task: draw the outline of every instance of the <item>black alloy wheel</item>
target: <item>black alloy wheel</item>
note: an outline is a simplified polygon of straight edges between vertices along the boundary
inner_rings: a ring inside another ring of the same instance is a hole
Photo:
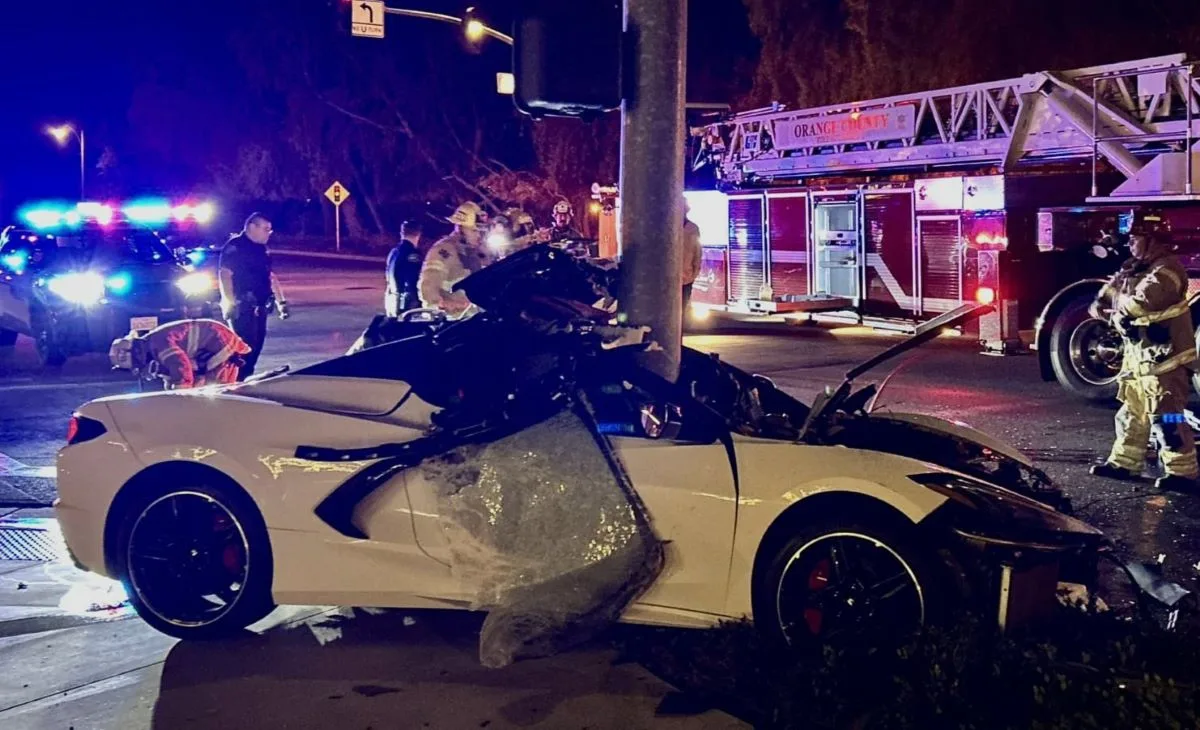
[[[270,594],[273,567],[269,543],[261,516],[249,501],[229,490],[199,485],[140,498],[127,510],[117,546],[117,571],[127,588],[131,602],[144,620],[159,631],[183,639],[218,638],[236,634],[274,609]]]

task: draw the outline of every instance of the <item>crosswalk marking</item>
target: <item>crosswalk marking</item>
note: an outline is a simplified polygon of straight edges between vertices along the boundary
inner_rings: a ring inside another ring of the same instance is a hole
[[[0,477],[5,476],[36,478],[47,478],[52,479],[56,477],[56,467],[52,466],[35,467],[27,465],[5,454],[0,451]]]

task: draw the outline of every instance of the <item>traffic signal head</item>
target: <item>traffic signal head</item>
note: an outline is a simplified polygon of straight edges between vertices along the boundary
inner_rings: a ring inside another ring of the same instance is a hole
[[[619,108],[622,98],[622,6],[620,0],[578,0],[568,3],[557,0],[527,0],[518,11],[513,31],[514,45],[515,103],[520,111],[535,116],[590,116]]]

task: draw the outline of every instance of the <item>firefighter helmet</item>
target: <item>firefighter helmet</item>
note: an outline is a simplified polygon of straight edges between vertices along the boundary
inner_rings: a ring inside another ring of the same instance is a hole
[[[573,215],[573,208],[570,202],[565,199],[561,199],[553,206],[553,213],[556,215]]]
[[[511,228],[515,233],[523,230],[527,227],[532,227],[534,222],[531,216],[520,208],[515,207],[506,211],[503,217],[507,219]]]
[[[1129,230],[1129,234],[1147,237],[1151,239],[1164,241],[1170,239],[1171,228],[1169,223],[1160,211],[1155,210],[1135,211]]]
[[[123,337],[114,340],[110,346],[109,355],[110,361],[114,369],[125,370],[132,370],[135,366],[134,345],[137,338],[133,332]]]
[[[479,225],[483,216],[483,211],[478,204],[469,201],[463,203],[458,206],[452,215],[447,218],[448,222],[460,227],[473,228]]]

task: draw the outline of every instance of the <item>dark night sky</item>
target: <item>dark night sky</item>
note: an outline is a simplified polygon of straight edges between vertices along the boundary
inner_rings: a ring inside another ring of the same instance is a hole
[[[246,82],[226,48],[226,36],[245,19],[247,3],[267,3],[278,8],[279,23],[289,23],[288,13],[328,13],[332,0],[209,0],[194,2],[135,0],[62,0],[49,4],[8,1],[0,12],[8,70],[0,75],[0,98],[6,100],[0,122],[0,203],[4,209],[28,199],[76,195],[79,159],[73,141],[62,149],[44,133],[48,123],[79,122],[87,133],[89,169],[107,145],[119,156],[127,145],[129,108],[136,86],[150,80],[186,94],[225,94],[236,99],[238,85]],[[754,54],[756,45],[748,30],[741,0],[694,0],[691,4],[689,42],[693,88],[690,93],[694,101],[728,96],[735,62]],[[475,2],[485,20],[507,30],[510,0]],[[408,6],[453,13],[462,10],[463,4],[438,0],[407,0]],[[424,21],[409,21],[406,32],[422,32]]]

